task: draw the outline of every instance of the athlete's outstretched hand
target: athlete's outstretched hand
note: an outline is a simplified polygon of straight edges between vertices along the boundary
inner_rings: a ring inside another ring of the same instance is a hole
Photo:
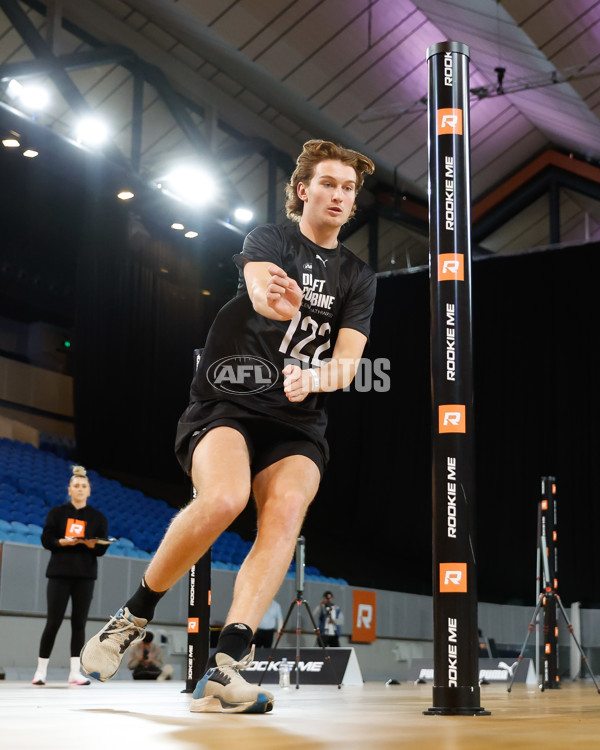
[[[274,264],[270,264],[267,269],[271,279],[267,282],[266,293],[266,300],[268,307],[284,320],[288,320],[294,317],[300,306],[302,299],[302,290],[294,279],[288,276],[284,270]]]

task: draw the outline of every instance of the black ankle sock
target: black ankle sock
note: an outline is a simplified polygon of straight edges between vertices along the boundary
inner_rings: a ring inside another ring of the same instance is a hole
[[[153,619],[156,606],[160,600],[168,591],[156,592],[150,589],[143,578],[141,583],[137,590],[125,605],[133,616],[143,618],[149,622]]]
[[[223,629],[219,637],[215,653],[219,652],[224,653],[232,657],[235,661],[239,661],[250,644],[253,636],[253,632],[250,627],[242,623],[232,623]],[[209,668],[216,666],[215,656],[210,657],[208,665]]]

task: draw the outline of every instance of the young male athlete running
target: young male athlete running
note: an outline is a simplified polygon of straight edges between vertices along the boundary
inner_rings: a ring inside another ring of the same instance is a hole
[[[115,674],[127,648],[142,636],[160,598],[180,579],[242,511],[253,494],[257,515],[257,537],[237,576],[230,609],[215,652],[193,694],[192,712],[267,712],[273,708],[274,696],[261,687],[248,683],[239,672],[252,661],[253,652],[242,658],[262,617],[280,587],[288,569],[308,506],[316,494],[328,457],[325,402],[327,393],[348,385],[354,378],[367,340],[375,294],[376,278],[372,269],[338,242],[339,231],[354,213],[356,194],[374,167],[371,159],[327,141],[313,140],[305,143],[286,191],[289,226],[265,225],[248,233],[241,253],[233,258],[241,272],[237,295],[220,310],[211,328],[191,388],[191,400],[178,425],[175,451],[185,472],[190,474],[197,496],[172,521],[136,592],[81,652],[82,671],[104,682]]]

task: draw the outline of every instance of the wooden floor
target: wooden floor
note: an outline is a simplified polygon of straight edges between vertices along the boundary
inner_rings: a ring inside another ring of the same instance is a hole
[[[265,715],[190,714],[188,710],[190,695],[181,693],[183,682],[144,683],[123,681],[74,688],[57,682],[39,688],[24,682],[0,682],[0,747],[4,750],[193,750],[369,750],[373,748],[413,748],[417,750],[491,750],[502,748],[536,750],[600,748],[600,696],[591,682],[567,683],[559,690],[541,692],[535,687],[515,684],[510,695],[502,685],[481,686],[481,706],[492,712],[491,716],[461,717],[423,716],[422,711],[431,707],[432,686],[405,683],[393,687],[369,682],[362,686],[304,686],[282,689],[275,685],[276,703],[272,713]]]

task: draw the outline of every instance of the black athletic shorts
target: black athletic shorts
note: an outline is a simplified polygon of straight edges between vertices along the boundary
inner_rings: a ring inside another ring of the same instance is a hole
[[[323,438],[319,440],[312,437],[290,424],[266,415],[246,409],[230,401],[216,401],[214,402],[192,402],[181,416],[177,428],[175,447],[176,456],[185,473],[189,476],[191,469],[192,455],[199,441],[213,428],[219,426],[229,426],[239,431],[245,439],[250,457],[251,473],[253,477],[263,469],[284,458],[293,455],[305,455],[317,465],[322,476],[329,457],[328,442]]]

